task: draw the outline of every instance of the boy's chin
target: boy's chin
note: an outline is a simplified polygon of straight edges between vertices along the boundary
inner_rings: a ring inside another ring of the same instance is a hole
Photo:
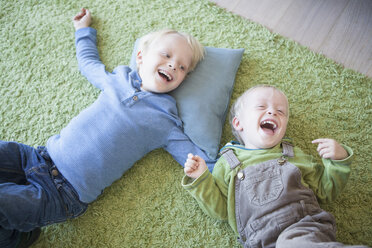
[[[282,139],[271,139],[273,140],[269,140],[263,141],[261,145],[262,145],[262,148],[267,149],[272,148],[279,144],[281,140]]]
[[[171,85],[164,85],[166,84],[159,82],[161,83],[157,83],[151,87],[151,90],[150,91],[154,93],[167,93],[173,90],[178,87],[174,87]]]
[[[165,93],[168,92],[164,89],[160,87],[143,87],[143,86],[140,88],[144,91],[154,93]]]

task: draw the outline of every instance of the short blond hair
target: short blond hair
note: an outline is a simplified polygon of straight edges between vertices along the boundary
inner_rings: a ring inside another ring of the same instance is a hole
[[[203,46],[196,38],[189,34],[170,29],[163,29],[153,32],[152,32],[144,36],[140,39],[138,47],[137,52],[140,51],[146,52],[146,51],[152,42],[165,35],[173,34],[177,34],[184,38],[186,40],[192,51],[192,59],[190,67],[188,72],[194,70],[199,61],[201,61],[204,57],[204,55],[205,51]]]
[[[278,88],[274,86],[262,84],[251,87],[247,90],[239,97],[238,98],[231,107],[230,110],[229,120],[231,127],[232,133],[236,138],[241,145],[244,145],[244,142],[241,137],[239,133],[234,127],[232,122],[234,118],[234,117],[238,116],[240,112],[243,108],[244,99],[253,91],[259,88],[271,88],[279,92],[281,92],[286,98],[286,96],[283,91],[282,91]],[[288,117],[289,115],[289,108],[288,110]]]

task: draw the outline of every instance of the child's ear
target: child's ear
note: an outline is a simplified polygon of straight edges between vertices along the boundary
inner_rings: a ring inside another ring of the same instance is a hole
[[[235,116],[232,121],[232,125],[236,131],[242,131],[243,129],[243,128],[240,124],[239,118]]]
[[[136,54],[136,58],[137,68],[138,66],[138,65],[142,64],[143,59],[142,61],[143,56],[142,55],[142,51],[138,51],[137,56]]]

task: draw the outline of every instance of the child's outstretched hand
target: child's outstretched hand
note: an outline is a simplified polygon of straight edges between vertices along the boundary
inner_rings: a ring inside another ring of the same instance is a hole
[[[82,8],[80,12],[73,18],[73,23],[76,31],[77,30],[85,27],[89,27],[91,23],[91,14],[89,10],[84,8]]]
[[[324,138],[320,138],[322,139],[318,139],[311,141],[313,142],[311,143],[318,144],[317,150],[321,158],[328,158],[334,160],[340,160],[344,159],[348,157],[348,154],[346,150],[336,141],[332,139]]]
[[[195,157],[194,155],[190,153],[189,152],[188,157],[184,165],[184,171],[187,176],[195,179],[199,177],[207,168],[207,166],[203,158],[200,157],[196,155]]]

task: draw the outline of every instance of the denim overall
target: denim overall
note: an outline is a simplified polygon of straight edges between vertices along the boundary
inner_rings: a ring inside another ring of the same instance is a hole
[[[321,209],[312,190],[302,185],[301,180],[301,171],[286,159],[294,156],[293,147],[290,143],[282,142],[283,154],[280,158],[263,162],[238,171],[235,180],[235,207],[237,227],[240,236],[238,239],[244,247],[302,247],[344,247],[344,245],[335,241],[336,237],[335,221],[332,215]],[[232,149],[227,149],[222,153],[232,169],[241,165],[240,161],[236,157]]]

